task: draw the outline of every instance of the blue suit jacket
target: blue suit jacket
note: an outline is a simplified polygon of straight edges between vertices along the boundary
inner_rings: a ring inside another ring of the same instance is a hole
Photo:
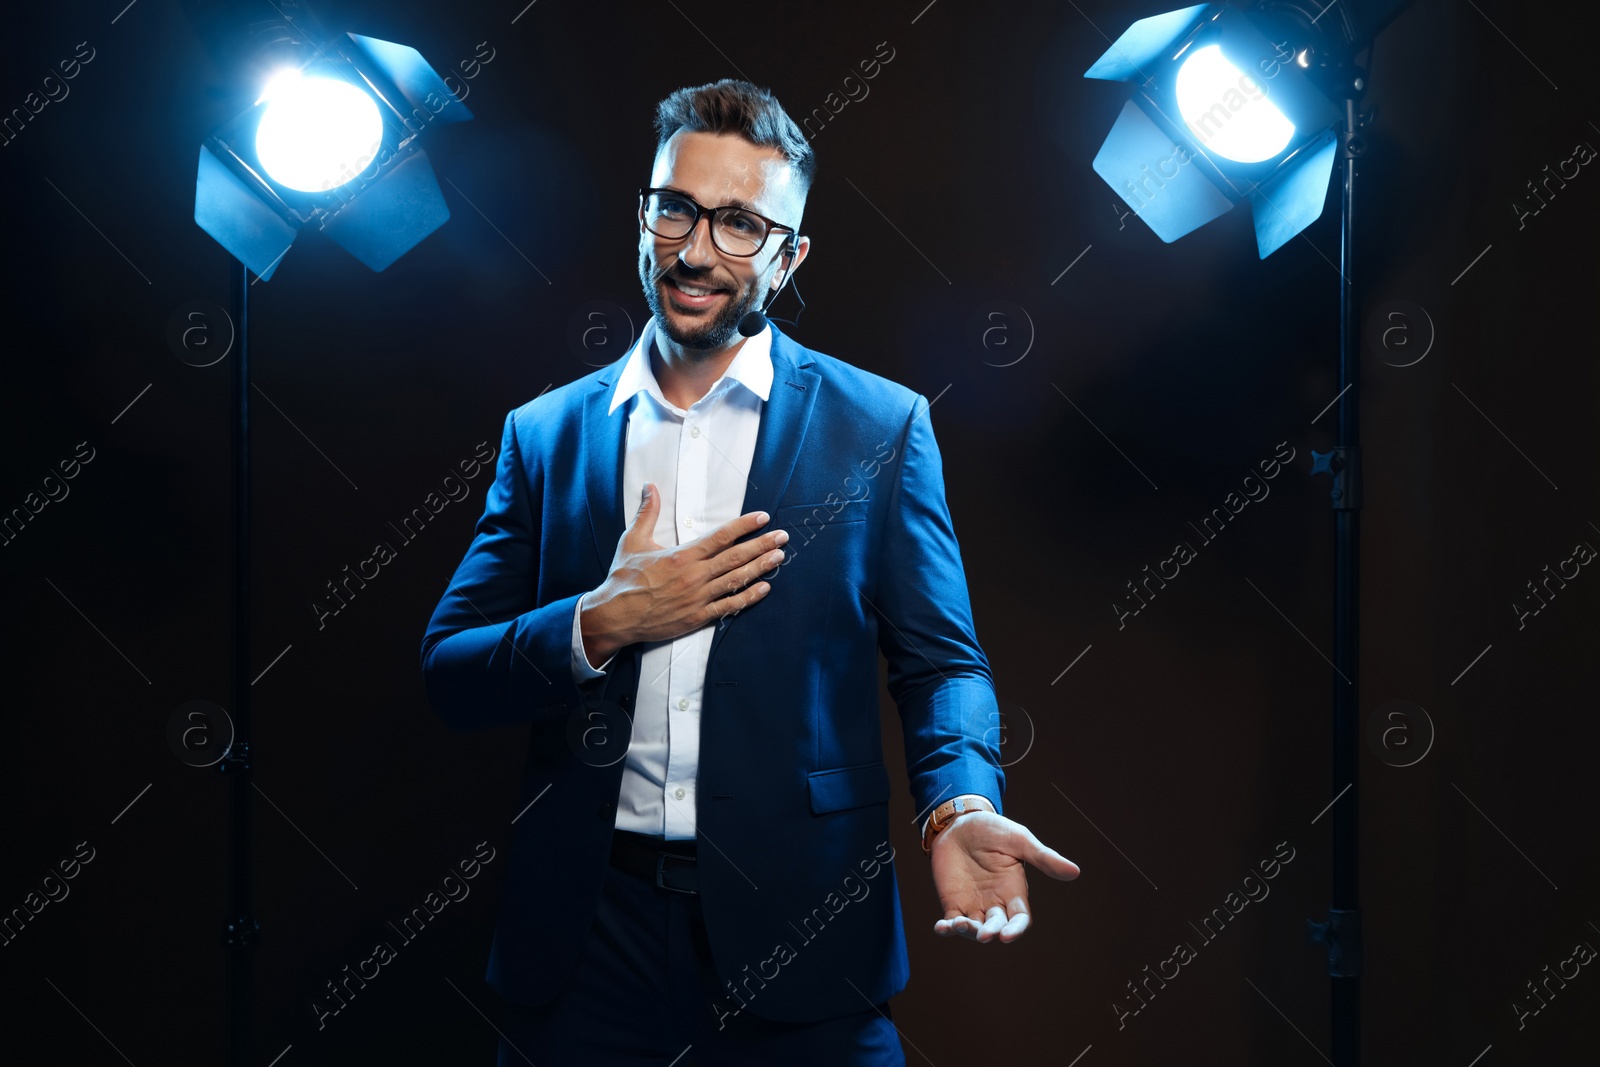
[[[696,819],[702,905],[713,958],[735,1004],[769,1019],[808,1022],[859,1011],[904,989],[908,968],[887,820],[889,787],[880,738],[878,651],[887,657],[889,689],[901,719],[911,789],[918,813],[961,792],[985,795],[1000,808],[1005,777],[999,765],[997,705],[987,659],[978,644],[926,397],[795,342],[773,328],[774,381],[760,421],[742,512],[764,510],[792,536],[766,598],[716,624],[702,695]],[[507,998],[541,1005],[563,987],[588,932],[607,863],[639,674],[640,644],[619,651],[603,679],[578,687],[570,663],[573,616],[578,596],[601,585],[637,502],[621,500],[626,412],[605,410],[622,360],[512,410],[506,421],[496,475],[470,547],[431,618],[422,645],[422,668],[431,705],[453,729],[531,725],[520,807],[538,800],[517,819],[487,981]],[[920,850],[912,862],[916,878],[927,878]]]

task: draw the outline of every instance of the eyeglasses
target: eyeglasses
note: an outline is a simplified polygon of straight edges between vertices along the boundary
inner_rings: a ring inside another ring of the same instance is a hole
[[[702,216],[709,216],[712,242],[718,250],[727,255],[744,258],[758,253],[773,230],[796,234],[794,229],[746,209],[733,206],[705,208],[685,194],[669,189],[641,188],[640,218],[645,228],[657,236],[672,240],[681,239],[690,235]]]

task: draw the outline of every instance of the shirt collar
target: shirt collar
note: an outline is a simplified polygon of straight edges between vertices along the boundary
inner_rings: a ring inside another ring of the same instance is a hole
[[[771,356],[772,328],[770,324],[757,335],[747,338],[723,374],[708,392],[708,396],[726,381],[743,386],[764,402],[768,398],[774,375]],[[653,315],[646,323],[617,380],[607,412],[611,414],[640,391],[648,391],[664,408],[668,403],[652,370],[649,355],[654,339],[656,321]]]

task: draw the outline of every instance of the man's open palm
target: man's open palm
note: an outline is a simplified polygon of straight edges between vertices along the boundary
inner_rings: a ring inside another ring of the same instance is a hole
[[[1030,923],[1025,862],[1062,881],[1078,878],[1081,868],[1041,842],[1024,825],[992,812],[979,811],[964,815],[934,838],[931,848],[932,873],[944,916],[934,924],[934,932],[941,936],[959,935],[982,943],[995,939],[1009,943],[1022,935]]]

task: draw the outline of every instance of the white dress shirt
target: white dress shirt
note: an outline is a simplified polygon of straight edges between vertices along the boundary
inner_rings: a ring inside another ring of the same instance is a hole
[[[686,411],[666,399],[650,366],[656,320],[648,319],[614,386],[607,415],[619,418],[618,408],[625,408],[627,421],[623,470],[623,517],[629,527],[638,511],[644,484],[653,482],[659,495],[659,510],[653,533],[655,543],[667,547],[684,544],[741,514],[761,415],[773,381],[770,327],[745,341],[721,378]],[[700,715],[705,670],[715,626],[714,622],[672,640],[644,643],[615,827],[674,840],[694,838]],[[609,659],[597,669],[589,661],[582,642],[580,597],[572,631],[572,670],[579,685],[603,677]]]

